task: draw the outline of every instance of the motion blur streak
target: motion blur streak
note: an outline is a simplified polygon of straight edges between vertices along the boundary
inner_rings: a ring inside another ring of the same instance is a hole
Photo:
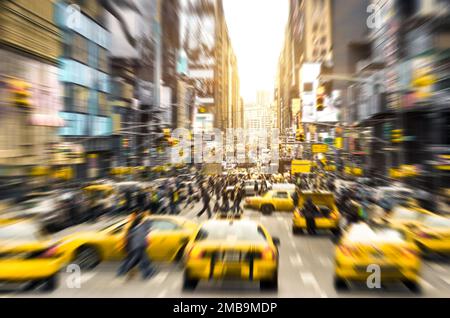
[[[450,297],[450,146],[450,1],[446,0],[239,0],[0,0],[0,296],[5,297],[401,297]]]

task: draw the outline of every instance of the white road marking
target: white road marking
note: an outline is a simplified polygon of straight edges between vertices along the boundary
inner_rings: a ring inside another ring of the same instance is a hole
[[[312,273],[308,272],[302,272],[300,273],[302,281],[305,285],[313,287],[316,292],[318,293],[321,298],[325,298],[327,297],[326,293],[322,290],[321,289],[315,277]]]
[[[87,283],[90,280],[98,274],[95,272],[91,272],[93,273],[87,273],[82,275],[81,278],[81,284]]]
[[[443,273],[447,271],[446,270],[443,266],[439,264],[434,263],[429,266],[434,270],[434,271]]]
[[[322,266],[327,267],[332,267],[332,263],[330,259],[326,257],[319,257],[319,262],[320,262]]]
[[[167,294],[168,290],[167,289],[163,289],[159,294],[158,292],[157,298],[164,298]]]
[[[445,276],[445,277],[440,276],[439,278],[443,281],[448,285],[450,286],[450,277]]]
[[[436,287],[435,287],[427,281],[424,279],[422,277],[419,281],[420,286],[425,290],[430,290],[428,291],[435,290],[436,290]]]
[[[278,221],[282,222],[284,219],[282,216],[278,215],[277,218]]]
[[[296,248],[295,242],[291,236],[290,241],[290,243],[293,248]]]
[[[154,278],[150,280],[150,282],[154,282],[158,284],[162,284],[167,278],[169,273],[167,272],[159,272]]]
[[[290,257],[290,261],[293,266],[299,266],[299,267],[303,266],[303,261],[300,255],[300,254],[296,253],[298,254],[292,255]]]

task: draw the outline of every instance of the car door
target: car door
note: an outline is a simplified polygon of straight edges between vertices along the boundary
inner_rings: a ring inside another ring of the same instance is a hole
[[[275,204],[275,209],[279,211],[287,211],[292,210],[293,206],[292,200],[288,192],[286,191],[276,191],[273,196],[274,206]]]
[[[149,237],[149,244],[148,251],[150,259],[154,261],[163,262],[172,261],[175,257],[182,246],[186,245],[189,234],[183,227],[174,220],[166,219],[151,220],[152,228]]]
[[[124,244],[125,242],[125,231],[127,227],[127,222],[122,222],[112,226],[98,236],[99,241],[100,239],[99,246],[101,247],[105,260],[119,260],[124,258],[125,254]]]

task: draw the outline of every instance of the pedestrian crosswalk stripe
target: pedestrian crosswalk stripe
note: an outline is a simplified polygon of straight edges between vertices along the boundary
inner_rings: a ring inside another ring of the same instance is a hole
[[[435,290],[436,288],[431,284],[423,278],[419,280],[419,283],[421,287],[425,290]]]

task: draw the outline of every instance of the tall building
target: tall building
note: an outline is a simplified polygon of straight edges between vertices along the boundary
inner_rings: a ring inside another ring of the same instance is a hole
[[[263,90],[259,90],[258,92],[257,90],[256,104],[265,107],[270,105],[272,100],[271,98],[271,94],[269,91]]]
[[[63,107],[62,100],[62,88],[58,80],[58,60],[62,50],[62,35],[54,20],[55,10],[54,1],[48,0],[16,0],[12,1],[0,1],[0,183],[14,179],[17,184],[0,188],[0,196],[9,194],[13,189],[16,195],[20,193],[20,184],[33,174],[36,168],[44,166],[48,168],[57,164],[54,159],[53,152],[59,142],[57,132],[58,128],[66,125],[59,114]]]
[[[183,24],[183,45],[188,61],[188,67],[187,76],[193,81],[196,92],[196,110],[194,114],[194,127],[209,128],[215,127],[223,130],[232,126],[238,121],[233,117],[239,115],[235,111],[239,104],[240,92],[239,94],[237,61],[230,41],[221,0],[186,0],[184,10],[185,18]]]
[[[317,85],[311,85],[310,80],[302,70],[304,65],[311,64],[323,65],[330,68],[333,56],[332,43],[333,39],[332,34],[331,0],[290,0],[288,23],[286,24],[284,45],[279,58],[276,85],[276,98],[278,118],[278,125],[283,133],[301,125],[306,121],[317,121],[317,115],[313,114],[314,119],[308,118],[314,109],[315,101],[312,97]]]
[[[106,27],[104,18],[105,10],[97,1],[84,1],[74,0],[65,2],[60,0],[56,4],[56,21],[62,33],[64,41],[63,49],[59,58],[60,68],[59,78],[64,87],[64,107],[61,115],[67,124],[59,132],[60,136],[67,142],[71,144],[78,144],[84,149],[85,159],[73,165],[76,178],[91,178],[108,175],[113,152],[112,123],[112,111],[110,107],[109,98],[111,90],[110,75],[109,53],[111,46],[110,34]]]
[[[113,146],[114,151],[112,166],[134,166],[139,165],[138,158],[147,147],[145,143],[151,138],[150,134],[143,138],[139,134],[147,131],[138,124],[141,120],[142,108],[151,106],[153,90],[152,79],[154,66],[153,59],[152,24],[147,22],[152,20],[151,11],[152,7],[151,2],[140,0],[130,1],[135,7],[130,7],[114,5],[122,20],[108,12],[105,18],[108,29],[111,33],[111,43],[110,56],[112,85],[110,100],[113,122],[113,133],[114,137]]]
[[[437,193],[448,188],[449,173],[447,169],[449,152],[448,124],[450,111],[448,105],[450,84],[448,80],[450,72],[448,67],[450,60],[448,53],[450,49],[450,5],[448,1],[418,1],[380,0],[371,2],[375,10],[373,14],[380,21],[370,29],[371,56],[359,63],[354,77],[364,76],[370,69],[372,82],[356,84],[352,87],[354,93],[353,116],[360,126],[372,131],[377,140],[370,145],[371,154],[366,161],[367,169],[377,169],[378,173],[386,175],[393,171],[407,167],[415,172],[415,177],[406,178],[404,181]]]

